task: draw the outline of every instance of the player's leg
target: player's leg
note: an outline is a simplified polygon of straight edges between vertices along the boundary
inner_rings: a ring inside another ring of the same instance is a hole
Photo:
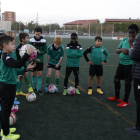
[[[93,80],[95,75],[96,69],[95,70],[95,65],[90,65],[89,70],[89,83],[88,81],[89,84],[88,95],[92,95],[92,88]]]
[[[130,95],[131,89],[132,75],[132,65],[127,65],[123,67],[124,76],[125,84],[125,92],[123,101],[119,104],[117,104],[117,107],[124,107],[129,106],[129,104],[128,100]]]
[[[60,77],[60,72],[61,66],[57,67],[59,68],[55,68],[55,85],[57,89],[56,88],[56,93],[60,92],[59,91],[58,89],[59,85]]]
[[[53,70],[52,66],[51,68],[49,64],[47,71],[46,81],[46,85],[45,92],[48,93],[48,88],[50,84],[50,80],[52,75]]]
[[[18,77],[19,85],[17,89],[16,95],[20,95],[25,96],[28,94],[22,92],[22,88],[23,78],[24,76],[23,75],[19,75]]]
[[[1,102],[2,107],[1,114],[1,121],[2,131],[3,133],[2,140],[7,139],[17,139],[21,136],[19,135],[15,135],[10,133],[9,128],[9,119],[11,111],[12,106],[14,102],[16,91],[16,85],[10,85],[2,83],[0,83],[0,92],[2,101]],[[14,130],[16,130],[15,128]]]
[[[97,85],[97,91],[99,94],[103,94],[102,90],[101,89],[101,78],[103,75],[103,66],[101,65],[97,65],[96,67],[96,71]]]
[[[76,94],[80,95],[78,94],[80,94],[78,87],[79,83],[79,67],[73,67],[73,73],[75,77],[75,84]]]
[[[140,137],[140,80],[138,79],[134,79],[134,91],[135,99],[137,107],[137,117],[136,126],[135,126],[131,128],[126,128],[124,131],[129,134],[135,135],[139,135]]]
[[[112,101],[121,102],[120,93],[121,85],[120,80],[123,79],[124,79],[123,66],[124,65],[119,64],[117,69],[116,72],[115,76],[114,77],[114,82],[115,92],[115,96],[113,97],[108,97],[108,100]]]
[[[31,78],[34,92],[37,93],[36,80],[36,69],[35,67],[31,73]]]
[[[31,85],[30,79],[28,75],[28,72],[24,73],[24,78],[25,82],[28,87],[28,92],[31,93],[34,91]]]
[[[64,90],[63,95],[66,95],[67,94],[67,90],[68,80],[70,75],[72,71],[72,67],[66,67],[66,72],[64,82]]]

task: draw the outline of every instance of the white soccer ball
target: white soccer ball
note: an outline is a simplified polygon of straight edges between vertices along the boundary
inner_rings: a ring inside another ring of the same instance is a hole
[[[48,90],[50,93],[55,93],[56,91],[56,86],[54,84],[50,84],[52,85],[49,85]]]
[[[76,91],[76,89],[75,88],[71,86],[71,88],[70,86],[67,90],[68,95],[75,95]]]
[[[27,51],[27,46],[32,47],[34,48],[34,52],[31,54],[29,59],[27,60],[34,60],[36,58],[37,54],[36,48],[33,46],[29,44],[25,44],[27,45],[23,45],[20,49],[19,53],[21,57],[22,58]]]
[[[9,118],[9,125],[11,125],[15,124],[16,120],[17,120],[16,116],[12,111]]]
[[[34,93],[28,93],[26,96],[26,100],[29,102],[34,102],[36,99],[36,94]]]

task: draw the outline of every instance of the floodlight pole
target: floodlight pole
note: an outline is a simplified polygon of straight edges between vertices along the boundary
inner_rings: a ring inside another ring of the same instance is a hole
[[[101,38],[102,36],[102,22],[101,24]]]
[[[78,19],[77,21],[77,33],[78,31]]]
[[[113,38],[114,28],[114,22],[113,24],[112,35]]]
[[[20,17],[19,19],[19,34],[20,32]]]
[[[90,21],[89,23],[89,39],[90,37]]]

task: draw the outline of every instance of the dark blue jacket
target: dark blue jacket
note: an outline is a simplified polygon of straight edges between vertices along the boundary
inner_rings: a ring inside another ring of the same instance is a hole
[[[133,49],[129,51],[129,55],[132,60],[133,60],[133,64],[132,73],[134,79],[140,79],[140,33],[136,39],[136,41],[137,42],[133,43],[134,48]]]

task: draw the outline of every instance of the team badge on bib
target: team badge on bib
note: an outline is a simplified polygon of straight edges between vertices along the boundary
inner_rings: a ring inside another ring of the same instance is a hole
[[[103,52],[103,49],[100,50]]]
[[[58,51],[61,52],[60,48]]]
[[[81,48],[79,47],[81,46],[77,46],[77,49]]]

